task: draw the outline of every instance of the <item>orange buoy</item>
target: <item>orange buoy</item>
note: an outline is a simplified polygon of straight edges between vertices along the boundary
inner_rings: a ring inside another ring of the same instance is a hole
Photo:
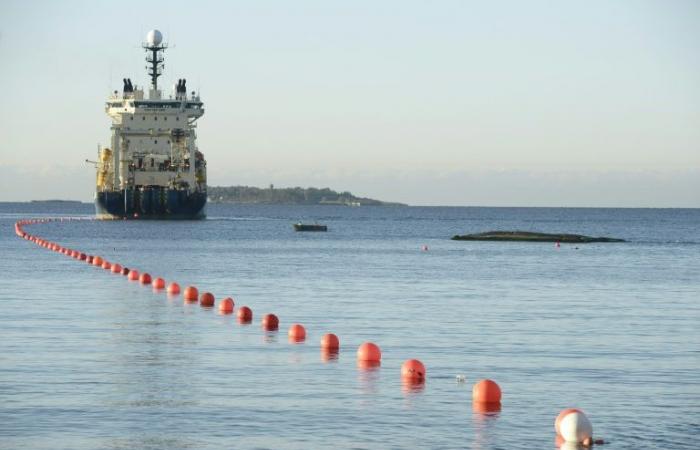
[[[81,261],[85,261],[87,257],[87,255],[83,253],[81,253],[79,254],[79,258]]]
[[[230,314],[233,312],[234,308],[234,302],[232,298],[228,297],[221,301],[219,305],[219,309],[220,313],[225,314]]]
[[[273,314],[265,314],[262,319],[262,327],[267,331],[273,331],[278,329],[279,325],[279,320],[277,316]]]
[[[139,280],[139,273],[137,270],[133,269],[129,271],[128,275],[128,279],[131,281],[135,281]]]
[[[371,371],[376,369],[380,367],[382,362],[378,361],[360,360],[358,358],[357,362],[357,366],[359,369]]]
[[[241,323],[249,323],[252,321],[253,315],[252,311],[249,307],[245,306],[243,306],[238,309],[237,314],[237,318],[240,324]]]
[[[424,381],[426,376],[426,370],[422,362],[416,359],[409,359],[402,364],[401,369],[401,374],[402,378],[407,379],[418,381]]]
[[[214,295],[208,292],[203,292],[200,296],[199,300],[202,307],[213,307],[215,303],[215,299]]]
[[[146,273],[142,273],[139,278],[140,283],[144,285],[150,285],[152,280],[150,274]]]
[[[122,269],[122,267],[120,264],[116,263],[112,265],[111,270],[113,273],[117,274],[121,273]]]
[[[323,336],[321,340],[321,349],[335,350],[339,349],[339,338],[335,334],[329,333]]]
[[[153,289],[157,290],[162,289],[165,287],[165,281],[163,278],[157,277],[159,278],[155,278],[152,283]]]
[[[180,288],[179,284],[175,282],[171,282],[168,286],[167,291],[167,293],[172,295],[176,295],[180,293]]]
[[[495,382],[489,379],[485,379],[476,383],[473,387],[472,396],[474,402],[483,403],[500,403],[502,394],[499,385]]]
[[[103,262],[103,259],[99,256],[94,256],[92,260],[92,264],[96,266],[101,266]]]
[[[196,287],[192,286],[187,286],[184,291],[183,295],[183,299],[186,301],[197,301],[198,299],[198,291]]]
[[[358,347],[357,354],[357,358],[359,361],[380,362],[381,360],[381,351],[379,347],[375,344],[371,342],[365,342]]]
[[[90,264],[90,266],[93,262],[94,257],[91,255],[87,255],[85,260],[87,264]]]
[[[288,331],[288,337],[290,341],[295,342],[303,342],[306,337],[306,332],[304,326],[296,323],[291,325]]]
[[[106,270],[110,270],[111,268],[111,263],[110,263],[107,261],[103,261],[101,267]]]
[[[473,412],[480,414],[488,415],[492,415],[501,411],[501,403],[492,403],[472,402],[472,408]]]

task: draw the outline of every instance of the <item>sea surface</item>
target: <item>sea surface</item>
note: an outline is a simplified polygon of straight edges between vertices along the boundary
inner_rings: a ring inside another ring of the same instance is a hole
[[[264,206],[209,205],[207,221],[79,221],[28,225],[25,230],[66,246],[185,285],[191,285],[253,308],[254,323],[243,327],[232,317],[158,293],[111,273],[39,247],[14,236],[13,225],[18,219],[67,216],[90,217],[94,210],[89,204],[0,204],[0,449],[554,449],[553,421],[562,408],[581,407],[593,423],[595,436],[608,442],[603,449],[697,449],[700,430],[700,210],[664,209],[629,209]],[[576,233],[624,238],[629,242],[584,245],[450,241],[451,235],[501,229]],[[496,380],[503,390],[502,410],[485,414],[472,408],[471,386],[482,377]],[[381,367],[370,370],[357,367],[355,349],[365,340],[377,343],[383,352]],[[423,386],[406,386],[400,379],[400,364],[410,358],[420,359],[428,370]],[[322,334],[337,333],[342,347],[336,359],[323,358],[318,346]],[[292,224],[297,221],[326,223],[328,233],[294,233]],[[280,317],[279,333],[263,333],[259,318],[270,311]],[[308,330],[305,343],[288,343],[287,328],[301,322]]]

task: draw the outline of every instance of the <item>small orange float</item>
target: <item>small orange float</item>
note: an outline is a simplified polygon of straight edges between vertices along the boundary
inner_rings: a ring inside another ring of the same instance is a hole
[[[371,342],[365,342],[358,347],[357,354],[357,358],[359,361],[380,362],[381,360],[381,351],[379,347],[375,344]]]
[[[204,307],[213,307],[215,303],[215,299],[214,295],[208,292],[205,292],[200,295],[199,301],[201,306]]]
[[[265,314],[262,319],[262,327],[267,331],[273,331],[278,329],[279,325],[279,320],[277,316],[273,314]]]
[[[241,323],[249,323],[252,321],[253,315],[252,311],[249,307],[245,306],[243,306],[238,309],[237,314],[237,318],[240,324]]]
[[[128,275],[128,279],[131,281],[135,281],[139,280],[139,273],[137,270],[133,269],[129,271]]]
[[[424,381],[426,376],[426,371],[424,366],[422,362],[416,359],[409,359],[402,364],[401,369],[401,374],[402,378],[411,380],[420,381]]]
[[[192,286],[187,286],[184,291],[183,294],[183,299],[187,301],[197,301],[198,299],[198,291],[196,287]]]
[[[150,285],[152,281],[150,274],[146,273],[142,273],[139,278],[140,283],[144,285]]]
[[[288,337],[291,342],[303,342],[306,337],[306,332],[304,327],[300,324],[294,324],[289,327],[288,333]]]
[[[234,308],[234,302],[232,298],[228,297],[227,297],[220,302],[219,307],[219,312],[223,314],[230,314],[233,312]]]
[[[167,293],[172,295],[176,295],[180,293],[180,288],[179,284],[175,282],[172,282],[168,285],[167,289]]]
[[[339,349],[339,338],[335,334],[329,333],[323,336],[321,340],[321,349],[335,350]]]
[[[159,278],[155,278],[152,283],[153,289],[158,290],[163,289],[165,286],[165,281],[163,278],[157,277]]]
[[[485,379],[476,383],[473,387],[472,396],[474,402],[483,403],[500,403],[502,394],[499,385],[495,382],[489,379]]]

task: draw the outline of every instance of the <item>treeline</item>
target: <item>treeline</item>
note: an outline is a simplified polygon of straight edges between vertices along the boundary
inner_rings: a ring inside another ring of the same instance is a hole
[[[208,186],[208,197],[211,202],[261,204],[297,204],[301,205],[334,204],[359,206],[372,205],[387,205],[398,206],[402,204],[384,202],[367,198],[357,197],[349,192],[337,192],[328,188],[303,188],[299,187],[285,188],[276,188],[272,186],[265,188],[246,186]]]

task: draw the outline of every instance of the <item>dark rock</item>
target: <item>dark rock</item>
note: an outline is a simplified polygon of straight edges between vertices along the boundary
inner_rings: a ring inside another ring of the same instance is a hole
[[[462,235],[454,235],[451,240],[478,241],[507,241],[530,242],[550,242],[573,243],[615,242],[626,242],[620,239],[605,237],[593,237],[575,234],[556,234],[532,232],[520,231],[491,231],[482,233]]]

